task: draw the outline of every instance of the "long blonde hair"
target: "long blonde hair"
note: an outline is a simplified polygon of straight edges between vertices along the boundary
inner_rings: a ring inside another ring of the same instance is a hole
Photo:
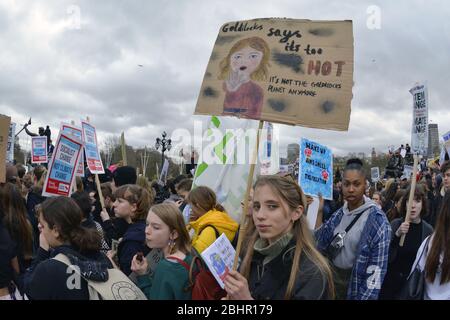
[[[220,73],[218,78],[221,80],[225,80],[228,78],[230,71],[230,59],[233,54],[244,47],[248,46],[258,51],[262,52],[263,56],[261,61],[258,67],[250,76],[251,79],[257,81],[265,80],[268,75],[268,71],[267,67],[270,66],[269,61],[270,55],[270,51],[269,47],[265,41],[261,38],[257,37],[249,37],[236,42],[230,50],[227,56],[221,61],[220,66]]]
[[[294,222],[292,229],[293,237],[296,241],[295,250],[289,279],[284,299],[288,300],[292,297],[296,281],[299,271],[301,253],[304,252],[309,259],[315,264],[322,274],[327,277],[328,291],[328,297],[334,299],[334,286],[331,268],[326,260],[316,248],[311,231],[309,230],[305,214],[302,214],[299,219]],[[275,175],[271,176],[263,176],[259,177],[254,186],[255,191],[259,187],[268,185],[276,195],[277,194],[282,200],[286,202],[290,209],[294,210],[300,206],[306,209],[306,198],[301,188],[291,179],[284,177]],[[241,273],[249,280],[252,259],[254,251],[254,245],[259,236],[258,232],[255,231],[247,246],[247,252],[243,260],[241,268]]]

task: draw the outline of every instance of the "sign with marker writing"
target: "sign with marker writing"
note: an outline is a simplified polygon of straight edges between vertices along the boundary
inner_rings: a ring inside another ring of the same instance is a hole
[[[30,139],[32,139],[31,143],[32,143],[31,153],[32,163],[40,164],[41,163],[46,163],[48,162],[47,153],[47,137],[45,136],[35,136]]]
[[[196,107],[195,114],[212,115],[226,115],[317,128],[337,130],[348,130],[351,108],[353,77],[353,42],[352,21],[320,21],[285,19],[256,19],[252,20],[225,23],[220,29],[203,81]]]
[[[413,96],[413,119],[412,128],[411,147],[413,152],[422,155],[427,155],[428,143],[428,94],[426,85],[418,85],[411,89],[410,88],[410,92]]]
[[[332,200],[333,174],[333,159],[331,150],[325,146],[307,139],[303,138],[301,140],[299,171],[299,184],[303,190],[304,193],[308,195],[317,196],[321,193],[324,199]]]
[[[53,155],[50,161],[49,169],[42,193],[43,196],[70,196],[71,192],[71,187],[75,175],[74,175],[83,144],[80,140],[63,132],[60,132]]]

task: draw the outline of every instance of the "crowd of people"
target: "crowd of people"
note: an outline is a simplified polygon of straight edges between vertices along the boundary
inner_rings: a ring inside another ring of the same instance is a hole
[[[192,187],[192,177],[184,175],[170,179],[165,186],[137,175],[134,167],[122,166],[99,176],[104,208],[93,175],[77,177],[75,190],[70,197],[44,198],[41,193],[47,173],[45,166],[36,166],[27,174],[22,166],[6,164],[6,182],[0,185],[0,300],[41,299],[78,300],[119,298],[102,292],[118,276],[130,289],[125,298],[181,300],[208,298],[236,300],[265,299],[331,299],[354,300],[400,299],[412,269],[419,268],[425,275],[424,299],[450,299],[450,162],[445,162],[438,167],[426,168],[418,176],[403,180],[397,175],[373,184],[368,183],[362,161],[356,158],[348,160],[342,173],[335,176],[333,200],[320,199],[319,220],[315,227],[309,226],[306,217],[310,197],[305,195],[295,179],[288,175],[259,176],[250,193],[244,226],[240,226],[218,202],[215,192],[207,186]],[[199,255],[223,233],[235,247],[239,236],[242,240],[238,270],[229,270],[222,288],[208,278],[208,272]],[[406,215],[410,194],[413,198],[409,219]],[[410,192],[412,178],[418,180],[415,190]],[[68,272],[68,266],[74,267],[74,272]]]

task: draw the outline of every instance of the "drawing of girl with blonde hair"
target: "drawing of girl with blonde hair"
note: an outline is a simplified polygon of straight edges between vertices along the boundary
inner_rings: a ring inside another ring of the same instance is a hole
[[[234,44],[227,56],[220,62],[220,74],[218,78],[224,81],[223,88],[226,93],[225,95],[223,115],[232,114],[254,119],[260,119],[264,98],[263,88],[253,81],[263,81],[267,79],[268,73],[270,50],[266,42],[262,39],[258,37],[249,37],[241,40]]]

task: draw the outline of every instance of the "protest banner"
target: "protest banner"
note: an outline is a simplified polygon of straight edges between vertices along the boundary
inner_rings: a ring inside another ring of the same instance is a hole
[[[70,196],[71,192],[71,188],[75,175],[76,168],[83,144],[80,140],[75,137],[60,131],[53,155],[50,161],[48,173],[44,185],[42,196]]]
[[[82,134],[84,145],[86,157],[87,165],[89,169],[92,174],[103,174],[105,173],[100,155],[99,153],[97,140],[96,131],[95,127],[83,119],[81,122],[82,126]]]
[[[223,234],[215,240],[210,246],[201,253],[203,259],[216,280],[222,289],[224,289],[224,280],[233,266],[233,262],[236,255],[236,252],[227,237]]]
[[[228,22],[221,27],[208,64],[194,114],[213,115],[225,115],[316,128],[339,130],[348,130],[351,108],[353,80],[353,42],[352,21],[318,21],[273,18],[244,21]]]
[[[380,180],[380,174],[379,167],[372,167],[371,170],[371,178],[372,182],[376,182]]]
[[[7,148],[7,162],[12,163],[14,162],[14,153],[15,133],[16,123],[11,123],[9,127],[8,139]]]
[[[450,156],[450,131],[448,132],[447,133],[443,135],[444,144],[444,148],[446,149],[448,155]]]
[[[333,159],[331,150],[325,146],[302,137],[300,147],[299,172],[299,184],[302,188],[305,194],[318,196],[321,193],[324,199],[332,200],[333,174]]]
[[[31,137],[31,162],[34,164],[46,163],[48,162],[47,151],[48,150],[47,145],[47,137],[45,136],[33,136],[35,137]]]
[[[9,130],[11,121],[11,118],[0,114],[0,183],[2,183],[6,182],[6,165],[5,167],[7,151],[8,143]]]
[[[82,132],[82,130],[78,127],[73,124],[63,123],[61,123],[61,126],[60,131],[74,136],[80,140],[83,141]],[[75,175],[77,176],[84,177],[85,174],[84,169],[84,146],[81,152],[80,158],[78,163],[77,168]]]
[[[428,94],[426,85],[418,85],[409,90],[413,97],[413,118],[411,136],[411,147],[414,154],[419,154],[423,156],[427,156],[428,142]]]

